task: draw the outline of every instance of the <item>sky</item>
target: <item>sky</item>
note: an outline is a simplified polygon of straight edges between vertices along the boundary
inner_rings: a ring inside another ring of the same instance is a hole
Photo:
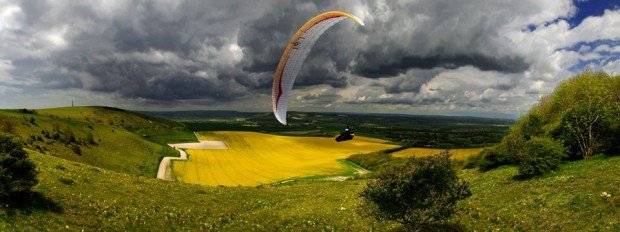
[[[449,115],[514,118],[527,112],[543,95],[551,93],[557,84],[587,68],[620,75],[620,0],[434,0],[382,0],[286,1],[277,0],[131,1],[90,1],[0,0],[0,108],[42,108],[75,105],[105,105],[137,110],[212,110],[271,111],[271,86],[277,62],[291,37],[304,22],[316,15],[329,10],[342,10],[354,14],[366,23],[362,28],[349,21],[342,21],[323,34],[309,55],[296,80],[288,110],[305,111]]]

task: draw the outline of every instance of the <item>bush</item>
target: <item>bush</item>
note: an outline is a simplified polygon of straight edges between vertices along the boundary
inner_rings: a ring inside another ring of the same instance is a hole
[[[72,151],[76,154],[81,156],[82,155],[82,151],[79,145],[73,144],[72,144],[70,148],[71,148]]]
[[[0,132],[11,133],[13,133],[13,125],[11,121],[7,118],[0,118]]]
[[[411,231],[426,227],[443,222],[454,214],[457,201],[469,197],[471,193],[467,183],[459,180],[455,170],[451,166],[450,155],[447,151],[439,155],[420,158],[411,158],[404,167],[387,167],[379,174],[378,178],[370,182],[361,194],[363,203],[360,209],[363,214],[372,216],[379,220],[390,220],[398,222],[404,225],[406,230]]]
[[[519,156],[519,162],[518,166],[519,172],[519,176],[525,178],[542,175],[555,169],[563,159],[567,158],[564,148],[561,143],[549,138],[541,138],[535,137],[525,143],[524,151]]]
[[[4,200],[8,197],[29,192],[33,186],[37,184],[36,175],[35,164],[29,160],[27,154],[23,149],[22,143],[12,136],[8,134],[4,134],[0,133],[0,200]]]
[[[507,165],[514,164],[515,160],[514,155],[509,152],[502,144],[487,148],[485,148],[480,154],[480,158],[478,158],[478,166],[479,170],[485,172],[503,165]]]
[[[463,168],[466,169],[473,169],[477,167],[478,167],[481,162],[483,157],[482,152],[480,153],[468,156],[466,159],[465,164]]]

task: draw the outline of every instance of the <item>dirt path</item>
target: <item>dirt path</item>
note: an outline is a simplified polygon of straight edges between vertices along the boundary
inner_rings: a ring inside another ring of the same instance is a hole
[[[157,176],[158,179],[167,180],[172,180],[172,170],[171,161],[174,160],[187,160],[187,153],[184,151],[176,147],[174,148],[180,152],[180,157],[164,157],[161,162],[159,166],[159,168]],[[175,146],[171,146],[169,143],[169,146],[173,147]]]
[[[168,180],[173,180],[172,175],[172,160],[179,160],[184,161],[188,159],[187,154],[183,149],[228,149],[225,143],[221,141],[202,141],[198,140],[200,141],[196,143],[188,143],[168,144],[168,146],[172,147],[179,151],[181,157],[164,157],[160,163],[157,175],[157,179]],[[198,135],[194,132],[197,139],[199,139]]]

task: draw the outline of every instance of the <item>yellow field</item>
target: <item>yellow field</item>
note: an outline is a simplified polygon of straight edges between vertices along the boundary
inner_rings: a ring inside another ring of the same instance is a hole
[[[435,155],[445,150],[445,149],[421,148],[410,148],[392,153],[392,157],[409,157],[414,156],[419,157]],[[480,153],[484,148],[470,148],[466,149],[451,149],[449,150],[452,154],[451,158],[456,159],[464,159],[468,156]]]
[[[295,137],[272,135],[253,132],[213,132],[198,135],[200,140],[217,140],[224,141],[229,149],[225,150],[188,150],[189,161],[173,161],[173,170],[176,179],[184,182],[201,184],[205,185],[250,186],[272,183],[292,178],[319,175],[335,175],[352,170],[338,161],[353,154],[370,152],[393,148],[398,145],[387,144],[385,140],[357,137],[353,140],[340,143],[335,142],[333,138],[311,137]]]

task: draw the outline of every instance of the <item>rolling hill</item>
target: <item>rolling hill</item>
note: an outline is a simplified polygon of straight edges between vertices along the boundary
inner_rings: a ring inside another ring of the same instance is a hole
[[[175,122],[141,115],[133,112],[107,107],[69,107],[61,108],[34,110],[0,110],[0,132],[10,133],[20,137],[27,147],[41,153],[124,173],[155,177],[159,160],[165,156],[178,156],[178,152],[165,146],[165,142],[180,141],[191,141],[195,139],[192,133],[183,129],[183,125]]]

